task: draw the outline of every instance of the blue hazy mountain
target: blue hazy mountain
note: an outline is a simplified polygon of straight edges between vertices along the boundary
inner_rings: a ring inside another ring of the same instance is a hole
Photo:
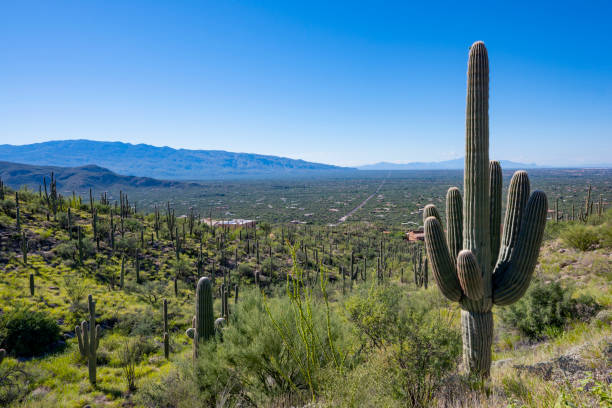
[[[143,188],[150,189],[159,189],[177,187],[198,186],[193,182],[158,180],[148,177],[126,176],[117,174],[107,169],[94,165],[75,167],[43,166],[0,161],[0,179],[12,188],[19,188],[23,186],[27,186],[36,191],[43,182],[43,177],[49,182],[51,173],[54,174],[59,192],[64,193],[74,191],[85,195],[90,187],[96,190],[130,190]]]
[[[215,150],[199,150],[177,149],[140,144],[83,140],[63,140],[24,145],[0,145],[0,161],[16,162],[41,166],[79,167],[89,165],[97,165],[119,174],[169,180],[198,180],[232,178],[254,178],[331,175],[355,171],[355,169],[273,156],[245,153],[237,153]]]
[[[357,167],[360,170],[440,170],[463,169],[464,165],[464,157],[450,160],[437,162],[420,162],[398,163],[381,162],[373,164],[364,165]],[[505,160],[501,160],[500,162],[503,169],[525,169],[538,167],[535,163],[521,163]]]

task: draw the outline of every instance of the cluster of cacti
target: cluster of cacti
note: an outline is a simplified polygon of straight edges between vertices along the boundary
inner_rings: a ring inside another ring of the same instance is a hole
[[[503,234],[500,240],[501,210],[501,168],[498,162],[489,162],[489,131],[488,108],[489,78],[488,56],[484,43],[477,42],[469,50],[466,121],[466,144],[463,206],[459,191],[451,188],[447,196],[447,230],[445,235],[438,213],[433,206],[426,209],[424,230],[427,254],[431,264],[433,275],[442,293],[449,299],[460,303],[462,310],[461,315],[464,367],[470,373],[485,377],[489,375],[491,363],[491,348],[493,337],[493,319],[491,311],[493,305],[508,305],[518,300],[526,291],[536,264],[546,220],[547,200],[544,192],[536,191],[531,194],[527,172],[519,171],[514,174],[509,188]]]
[[[414,245],[412,248],[412,260],[414,279],[415,285],[420,288],[421,286],[427,289],[428,283],[428,261],[427,257],[423,257],[423,253],[420,245]]]
[[[186,335],[193,340],[193,357],[195,361],[198,356],[199,343],[205,341],[213,337],[215,332],[214,323],[213,297],[212,282],[208,277],[203,277],[199,279],[196,287],[195,310],[195,314],[192,321],[192,327],[186,331]]]
[[[80,326],[76,326],[75,331],[78,341],[79,350],[82,356],[86,357],[88,362],[89,380],[91,384],[96,385],[96,353],[99,345],[100,333],[101,331],[100,326],[95,324],[95,303],[92,298],[91,293],[88,297],[89,322],[83,321]]]
[[[53,214],[54,219],[56,219],[56,215],[58,207],[59,201],[57,190],[56,180],[53,172],[51,172],[50,187],[50,192],[48,192],[47,187],[46,179],[47,178],[43,177],[44,190],[45,194],[45,200],[47,204],[48,211]]]
[[[169,345],[169,340],[168,317],[168,304],[167,299],[163,299],[163,337],[164,351],[164,355],[166,359],[169,359],[169,354],[170,350]]]
[[[170,235],[170,239],[173,240],[174,238],[173,234],[175,230],[176,226],[176,221],[175,212],[173,208],[172,210],[168,201],[167,203],[166,222],[168,230]]]

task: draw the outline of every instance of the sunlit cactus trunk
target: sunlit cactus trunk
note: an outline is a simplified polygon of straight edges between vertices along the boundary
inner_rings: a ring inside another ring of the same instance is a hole
[[[438,211],[430,204],[424,210],[426,250],[432,267],[432,273],[442,293],[451,300],[459,302],[462,308],[461,317],[464,367],[471,374],[486,378],[490,373],[493,332],[492,304],[506,305],[518,300],[526,291],[536,264],[546,219],[547,201],[544,193],[537,191],[529,196],[529,181],[524,171],[516,172],[510,185],[503,237],[500,233],[501,221],[501,168],[498,162],[489,162],[489,126],[488,111],[489,71],[487,50],[483,42],[475,42],[470,49],[468,68],[466,122],[466,142],[463,205],[460,191],[453,186],[447,194],[446,216],[447,230],[445,235]]]

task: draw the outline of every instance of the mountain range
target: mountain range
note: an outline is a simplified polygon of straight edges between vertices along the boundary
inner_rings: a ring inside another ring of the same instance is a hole
[[[450,160],[437,162],[420,162],[398,163],[381,162],[357,167],[360,170],[444,170],[463,169],[464,165],[464,157]],[[505,160],[500,160],[500,163],[503,169],[526,169],[540,167],[533,163],[521,163]]]
[[[299,176],[332,175],[355,171],[355,169],[273,156],[245,153],[237,153],[215,150],[193,150],[116,142],[106,142],[86,140],[64,140],[22,145],[0,145],[0,161],[6,161],[43,166],[79,167],[94,164],[119,174],[169,180],[199,180],[237,178],[278,178]]]
[[[37,191],[45,177],[48,185],[53,172],[56,182],[58,191],[64,193],[73,191],[83,194],[91,188],[99,190],[129,190],[137,188],[168,188],[175,187],[198,186],[194,183],[177,181],[166,181],[145,177],[127,176],[119,175],[107,169],[94,165],[89,165],[77,167],[40,166],[0,161],[0,178],[8,185],[14,188],[19,188],[25,185]]]

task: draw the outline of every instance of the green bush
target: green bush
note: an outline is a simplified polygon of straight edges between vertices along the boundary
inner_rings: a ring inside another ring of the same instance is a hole
[[[384,353],[387,361],[388,392],[411,407],[423,407],[432,405],[437,390],[441,387],[443,378],[456,367],[461,350],[461,339],[459,331],[452,323],[452,316],[448,311],[439,307],[438,299],[430,294],[413,293],[409,297],[402,288],[395,286],[374,286],[366,296],[358,296],[350,299],[347,305],[350,320],[356,325],[365,347],[373,353],[378,352]]]
[[[569,224],[561,231],[561,237],[566,244],[576,249],[583,251],[588,250],[599,244],[599,237],[594,227],[580,224]]]
[[[77,251],[75,244],[72,241],[60,242],[54,249],[54,252],[63,259],[75,259]]]
[[[530,288],[524,297],[516,303],[508,307],[501,309],[501,318],[506,325],[515,327],[525,336],[533,340],[538,340],[559,332],[570,322],[574,320],[588,321],[601,308],[592,297],[585,295],[576,298],[572,298],[572,290],[561,286],[558,282],[547,283],[535,282]]]
[[[8,352],[21,357],[29,357],[39,355],[44,353],[50,351],[60,338],[60,328],[55,320],[43,312],[30,310],[28,307],[18,306],[17,308],[4,314],[0,319],[0,337],[2,340],[0,344],[1,348],[5,348]]]

